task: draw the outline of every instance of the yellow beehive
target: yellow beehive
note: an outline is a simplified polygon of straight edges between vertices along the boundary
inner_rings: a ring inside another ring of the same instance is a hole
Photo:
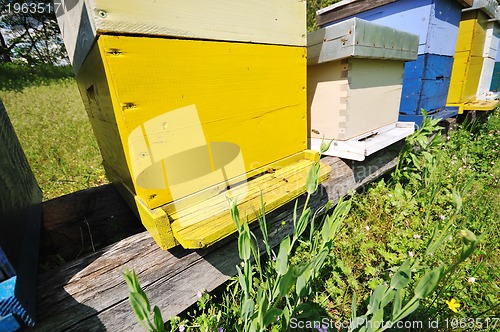
[[[77,79],[103,158],[108,177],[119,187],[131,206],[137,209],[143,223],[162,248],[169,248],[179,243],[188,248],[204,247],[236,230],[227,212],[227,196],[238,199],[241,213],[254,217],[254,209],[259,210],[261,190],[268,210],[276,208],[303,192],[306,174],[316,155],[306,151],[306,88],[305,3],[286,0],[269,3],[254,1],[244,3],[220,0],[200,6],[193,1],[163,1],[139,5],[131,1],[86,1],[80,12],[91,13],[89,19],[94,41],[85,56],[78,54],[78,46],[72,47],[74,63],[82,62],[77,72]],[[136,16],[128,13],[135,7],[141,7]],[[68,44],[78,43],[77,39],[68,37]],[[249,182],[247,178],[265,174]],[[288,29],[292,23],[299,28]],[[66,21],[59,17],[62,27]]]
[[[483,56],[489,23],[488,22],[495,11],[489,8],[496,8],[496,1],[477,1],[480,2],[485,2],[485,7],[469,8],[463,12],[459,27],[458,37],[450,81],[450,85],[447,102],[447,106],[452,107],[458,107],[460,115],[465,110],[489,110],[493,109],[498,105],[497,101],[477,100],[477,94],[483,68],[484,60]]]

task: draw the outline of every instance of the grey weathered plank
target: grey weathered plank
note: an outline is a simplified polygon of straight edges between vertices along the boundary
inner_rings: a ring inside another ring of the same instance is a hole
[[[187,250],[177,247],[168,251],[161,251],[147,232],[140,232],[41,275],[39,279],[38,296],[39,320],[35,330],[44,331],[124,331],[141,330],[128,304],[128,290],[122,275],[125,267],[135,270],[152,304],[158,305],[166,317],[178,314],[196,302],[197,291],[203,289],[211,291],[226,281],[236,273],[235,265],[239,263],[236,236],[232,236],[223,241],[203,250]],[[310,202],[311,208],[316,209],[324,205],[328,199],[336,203],[339,197],[359,188],[393,168],[396,162],[397,149],[387,149],[368,158],[363,162],[346,162],[338,158],[328,157],[322,160],[333,168],[330,179],[323,183]],[[273,245],[278,244],[283,237],[291,233],[292,229],[291,219],[293,202],[280,208],[267,216],[269,231]],[[299,207],[305,200],[301,196]],[[284,226],[281,221],[287,221]],[[109,214],[115,213],[110,209]]]
[[[399,0],[368,0],[370,1],[362,0],[347,0],[340,3],[334,4],[330,6],[320,10],[317,13],[317,22],[318,26],[322,26],[331,22],[355,15],[357,13],[365,11],[398,1]]]

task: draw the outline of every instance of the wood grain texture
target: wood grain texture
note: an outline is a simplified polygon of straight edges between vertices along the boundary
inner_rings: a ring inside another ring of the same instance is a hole
[[[391,3],[398,1],[399,0],[373,0],[369,1],[357,0],[347,0],[340,3],[334,4],[318,11],[316,17],[318,26],[324,26],[329,23],[341,20],[341,19],[354,16],[359,13]]]
[[[180,194],[172,192],[171,169],[189,170],[193,173],[179,176],[185,183],[199,176],[196,169],[200,168],[200,178],[206,171],[201,168],[203,154],[187,155],[202,145],[217,142],[231,144],[239,149],[244,163],[241,174],[302,151],[306,149],[306,102],[305,87],[306,71],[305,48],[297,47],[151,38],[101,36],[86,62],[85,69],[77,77],[82,95],[94,91],[94,101],[86,102],[106,167],[112,169],[112,175],[133,193],[137,194],[149,208],[158,207],[221,181],[220,177],[204,177],[205,181],[191,181],[192,188],[184,188]],[[176,167],[169,167],[168,162],[178,155]],[[101,61],[103,66],[92,66]]]
[[[488,16],[479,10],[471,10],[463,13],[459,28],[459,33],[458,38],[450,82],[450,86],[447,104],[459,104],[475,100],[477,93],[483,65],[483,60],[484,46],[486,38],[486,31],[488,24]]]
[[[145,231],[124,239],[41,275],[39,279],[38,294],[39,321],[34,331],[124,331],[141,330],[128,304],[128,290],[121,273],[125,267],[135,269],[151,303],[158,305],[166,317],[178,314],[187,308],[197,300],[196,292],[202,289],[211,291],[220,285],[236,272],[235,267],[239,262],[236,237],[231,237],[226,240],[206,249],[193,251],[176,248],[169,251],[162,251]],[[339,198],[384,174],[395,166],[397,150],[387,149],[370,157],[362,163],[347,163],[338,158],[328,157],[321,160],[331,168],[330,178],[319,189],[310,202],[313,210],[325,204],[328,199],[337,202]],[[269,230],[273,247],[292,230],[291,215],[293,202],[278,209],[267,216]],[[115,223],[121,217],[115,210],[103,210],[114,217]],[[75,217],[80,213],[91,214],[91,211],[80,211]],[[93,195],[86,191],[82,195]],[[299,204],[299,209],[303,201],[303,197]],[[86,201],[94,201],[90,197]],[[50,220],[45,221],[50,226]]]
[[[371,131],[396,122],[400,105],[404,67],[404,61],[396,61],[358,58],[350,58],[346,60],[347,64],[342,64],[342,61],[335,61],[309,67],[308,76],[308,102],[311,120],[311,125],[310,137],[338,140],[347,140]],[[345,71],[345,78],[341,77]]]
[[[285,0],[268,1],[256,0],[245,1],[217,0],[206,2],[191,0],[173,0],[143,1],[139,2],[130,0],[89,0],[81,1],[65,0],[61,2],[68,8],[65,12],[63,5],[59,8],[57,15],[63,38],[75,71],[79,71],[80,67],[98,35],[107,33],[128,35],[132,34],[145,35],[166,36],[180,38],[220,40],[285,45],[306,46],[305,1]]]
[[[20,321],[30,325],[34,324],[35,312],[36,275],[38,264],[38,249],[41,218],[41,207],[42,193],[31,170],[2,102],[0,101],[0,248],[0,269],[5,280],[0,280],[0,284],[15,279],[12,295],[0,300],[0,316],[5,316],[12,312]]]
[[[458,27],[463,6],[455,0],[427,0],[421,1],[402,0],[398,1],[364,1],[343,1],[319,11],[317,17],[319,26],[324,27],[349,18],[356,17],[375,23],[393,28],[419,36],[419,45],[418,54],[428,53],[453,56],[455,49]],[[330,19],[323,20],[330,15]],[[335,17],[340,13],[340,17]]]
[[[349,57],[356,57],[380,59],[403,60],[414,60],[417,58],[418,36],[404,32],[385,26],[373,23],[357,18],[351,18],[351,19],[331,25],[308,34],[308,65],[317,64]]]
[[[453,63],[453,57],[441,55],[427,54],[418,55],[417,61],[406,62],[403,83],[400,110],[401,114],[421,114],[422,108],[431,113],[437,112],[445,107],[447,99]]]

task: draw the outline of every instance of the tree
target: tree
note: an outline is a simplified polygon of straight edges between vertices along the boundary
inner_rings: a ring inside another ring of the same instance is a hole
[[[51,0],[37,0],[36,2],[28,0],[21,1],[17,0],[4,0],[0,6],[0,30],[0,40],[1,44],[0,53],[0,62],[9,62],[13,60],[19,60],[30,65],[34,65],[42,63],[54,65],[68,62],[66,51],[62,40],[54,11],[54,6]]]

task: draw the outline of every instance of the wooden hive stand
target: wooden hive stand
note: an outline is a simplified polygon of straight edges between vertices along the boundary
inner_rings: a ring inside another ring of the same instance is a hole
[[[0,100],[0,331],[16,331],[23,326],[33,326],[35,322],[36,301],[36,277],[38,269],[38,249],[41,220],[41,207],[42,193],[34,177],[2,102]]]
[[[414,130],[414,123],[398,123],[398,113],[401,96],[402,82],[405,61],[415,59],[417,55],[418,36],[356,18],[352,18],[313,32],[308,35],[308,105],[310,117],[310,144],[312,149],[318,150],[323,139],[333,141],[326,154],[360,161],[367,156],[411,134]]]
[[[444,119],[457,114],[457,108],[446,108],[447,100],[461,14],[462,8],[472,6],[472,0],[467,1],[445,0],[424,0],[420,1],[406,0],[387,0],[379,1],[357,0],[353,1],[345,0],[332,5],[318,11],[317,16],[318,25],[324,27],[349,18],[355,17],[417,35],[419,36],[418,57],[414,60],[406,62],[405,66],[399,116],[399,121],[412,121],[420,125],[423,118],[422,109],[426,110],[429,117]]]
[[[76,3],[66,1],[67,8],[58,12],[58,21],[75,70],[79,88],[101,151],[108,178],[116,185],[158,244],[165,250],[179,244],[187,248],[205,247],[236,231],[228,211],[227,198],[238,200],[241,214],[253,221],[256,217],[254,211],[260,211],[260,194],[264,197],[266,210],[271,211],[301,194],[305,189],[305,179],[310,167],[320,156],[307,150],[305,2],[292,0],[268,1],[246,1],[218,0],[202,3],[191,0],[162,0],[145,3],[129,0],[87,0]],[[321,173],[324,178],[328,172],[328,167],[323,164]]]
[[[453,67],[449,93],[447,103],[448,107],[457,107],[459,114],[469,111],[489,111],[495,109],[500,103],[497,99],[490,98],[489,90],[491,83],[498,44],[499,31],[497,26],[498,14],[498,4],[496,0],[474,0],[472,7],[464,9],[460,23],[459,32]]]

